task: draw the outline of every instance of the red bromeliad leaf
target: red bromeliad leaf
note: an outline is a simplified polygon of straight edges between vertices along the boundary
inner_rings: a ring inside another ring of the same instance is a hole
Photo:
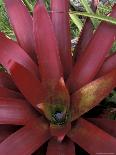
[[[18,92],[16,92],[7,88],[0,87],[0,97],[9,98],[23,98],[21,99],[25,98]]]
[[[7,70],[7,67],[9,63],[11,60],[12,59],[20,64],[21,64],[31,72],[38,77],[39,75],[38,76],[39,72],[38,74],[38,68],[34,62],[32,60],[25,52],[17,43],[3,36],[0,36],[0,62]]]
[[[75,155],[75,146],[74,145],[70,140],[66,139],[65,141],[61,142],[61,143],[57,141],[54,139],[52,139],[48,144],[47,152],[46,155]]]
[[[48,125],[42,120],[38,118],[35,122],[35,119],[34,122],[31,122],[24,127],[19,130],[15,133],[10,136],[6,139],[0,144],[0,154],[3,155],[29,155],[36,151],[43,143],[47,141],[50,137],[48,130]]]
[[[72,124],[68,123],[64,125],[57,125],[51,124],[50,127],[50,131],[52,136],[56,138],[59,142],[61,142],[69,131],[70,131],[71,127],[71,125]]]
[[[73,57],[75,62],[78,61],[78,58],[79,60],[81,53],[82,55],[84,50],[85,52],[85,49],[87,46],[93,35],[94,28],[90,19],[88,17],[85,22],[84,26],[82,30],[77,44],[74,51],[74,56]]]
[[[5,33],[1,32],[0,33],[0,37],[5,37]]]
[[[61,76],[61,65],[60,60],[59,53],[57,45],[57,43],[53,29],[53,26],[50,18],[44,5],[42,1],[39,0],[36,6],[35,5],[34,14],[34,33],[36,46],[36,50],[38,57],[39,67],[42,81],[45,85],[46,86],[51,88],[52,89],[58,81]]]
[[[54,97],[56,101],[55,102],[55,103],[60,101],[61,102],[57,104],[61,104],[65,106],[67,110],[69,108],[70,104],[70,97],[67,89],[63,78],[61,77],[56,86],[54,90]]]
[[[17,128],[16,128],[12,125],[0,125],[0,143],[4,140],[11,134],[17,130]]]
[[[105,153],[109,154],[110,153],[115,153],[116,151],[116,139],[96,126],[87,121],[83,119],[79,119],[81,120],[78,120],[76,124],[73,128],[72,131],[70,131],[68,135],[71,140],[78,144],[83,148],[90,154],[93,155],[97,153],[101,153],[102,151],[103,155]]]
[[[75,62],[78,61],[78,60],[80,56],[83,52],[83,50],[84,52],[86,48],[93,35],[94,27],[90,18],[87,18],[83,27],[82,31],[81,31],[79,39],[74,51],[74,55],[73,57]],[[91,4],[91,7],[94,13],[96,11],[99,1],[100,0],[93,0]]]
[[[11,76],[13,79],[15,83],[19,89],[22,93],[33,106],[37,108],[37,105],[45,100],[43,98],[44,93],[41,85],[39,80],[38,80],[36,76],[35,76],[29,71],[21,65],[13,61],[12,60],[10,64],[9,62],[9,66],[8,68],[10,72]]]
[[[92,7],[93,12],[96,12],[96,10],[99,4],[99,0],[93,0],[91,4],[91,9]]]
[[[111,72],[96,80],[86,85],[74,93],[71,98],[71,107],[72,119],[74,120],[79,117],[83,114],[85,113],[100,103],[100,101],[101,101],[110,93],[112,89],[116,87],[116,79],[115,81],[116,75],[116,69]]]
[[[17,89],[9,74],[5,72],[0,72],[0,87],[4,87],[9,89],[17,91]]]
[[[72,92],[73,92],[80,88],[91,81],[95,76],[97,72],[98,72],[104,61],[106,57],[106,56],[111,48],[116,36],[116,26],[108,23],[102,22],[94,34],[90,42],[80,58],[76,64],[67,82],[67,86],[69,87],[69,91]],[[116,18],[116,5],[114,5],[113,10],[111,14],[112,17]],[[102,42],[102,46],[100,46],[101,44]]]
[[[33,109],[23,100],[16,99],[10,98],[0,98],[0,124],[10,124],[23,125],[29,121],[29,120],[33,115],[34,117]]]
[[[56,35],[58,43],[60,55],[61,61],[63,68],[64,76],[66,79],[69,75],[72,69],[72,63],[71,46],[71,41],[70,30],[69,13],[68,14],[69,8],[69,1],[65,0],[51,0],[51,17],[54,28]]]
[[[67,89],[65,85],[64,79],[61,77],[53,91],[49,90],[48,92],[47,90],[47,94],[44,90],[45,98],[44,96],[45,100],[45,101],[40,103],[36,106],[43,112],[47,119],[53,122],[54,121],[58,120],[62,121],[67,120],[64,118],[67,118],[67,114],[69,113],[70,103],[70,97]]]
[[[32,18],[27,9],[24,5],[21,0],[4,0],[7,12],[10,19],[10,21],[16,35],[19,45],[35,60],[34,46],[33,33],[33,25]]]
[[[86,119],[93,123],[99,127],[113,136],[116,137],[116,121],[114,120],[112,120],[104,118],[88,118]]]
[[[103,65],[100,70],[97,74],[96,78],[97,78],[109,72],[114,69],[116,69],[116,53],[113,54],[106,59]]]

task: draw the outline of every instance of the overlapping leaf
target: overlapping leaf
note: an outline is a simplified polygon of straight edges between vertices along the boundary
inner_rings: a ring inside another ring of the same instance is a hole
[[[24,5],[21,0],[4,0],[7,12],[10,19],[10,21],[15,33],[19,44],[35,61],[36,59],[34,51],[34,47],[33,32],[33,23],[32,18],[27,9]]]
[[[42,120],[38,118],[36,121],[28,123],[28,124],[13,134],[3,141],[0,145],[0,154],[5,155],[9,154],[10,155],[29,155],[36,151],[42,144],[48,140],[50,136],[48,130],[48,125]]]
[[[72,69],[72,63],[71,48],[71,44],[70,27],[69,16],[68,12],[69,8],[69,3],[67,3],[67,0],[51,0],[51,13],[50,13],[52,21],[54,28],[58,43],[59,51],[62,65],[64,74],[64,77],[67,78]]]
[[[47,11],[42,1],[39,0],[35,7],[34,12],[34,32],[36,48],[36,52],[38,57],[39,67],[41,78],[45,86],[52,89],[58,81],[60,79],[61,73],[61,65],[58,48],[56,39],[55,34],[54,32],[52,23]]]
[[[114,41],[116,37],[116,26],[104,22],[100,24],[100,25],[97,29],[87,47],[83,53],[80,58],[77,62],[67,82],[67,85],[70,91],[71,92],[75,92],[75,91],[91,81],[95,76],[101,67],[106,57],[106,56],[111,48]],[[114,5],[111,15],[112,17],[116,18],[116,5]]]
[[[82,115],[86,112],[88,111],[100,103],[100,101],[101,101],[110,93],[112,89],[116,87],[116,79],[115,81],[116,73],[116,69],[114,69],[114,70],[98,79],[86,85],[74,93],[71,98],[72,98],[71,103],[72,101],[71,106],[72,119],[74,120]]]
[[[103,154],[107,152],[107,153],[116,152],[116,139],[96,126],[87,121],[83,119],[79,119],[76,124],[73,128],[72,131],[70,131],[68,135],[71,139],[73,141],[78,144],[83,148],[90,154],[95,154],[100,152],[104,153]]]

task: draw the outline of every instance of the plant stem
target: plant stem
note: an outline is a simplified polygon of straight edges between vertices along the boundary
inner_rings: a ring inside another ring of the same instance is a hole
[[[69,13],[72,14],[76,14],[76,15],[88,17],[100,20],[111,23],[112,24],[116,25],[116,19],[109,16],[105,16],[96,14],[92,14],[85,12],[81,12],[73,11]]]
[[[91,14],[95,14],[94,13],[90,7],[87,0],[80,0],[81,3],[85,9],[87,13]],[[96,26],[96,22],[95,19],[91,19],[94,26],[95,27]]]

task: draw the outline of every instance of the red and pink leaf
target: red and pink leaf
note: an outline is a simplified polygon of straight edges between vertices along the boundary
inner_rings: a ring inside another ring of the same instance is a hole
[[[112,89],[116,87],[116,69],[114,70],[100,78],[86,85],[74,93],[71,98],[71,106],[72,120],[74,120],[81,116],[82,115],[87,112],[94,107],[100,103],[112,90]]]
[[[20,0],[4,0],[6,8],[10,21],[15,33],[17,39],[20,46],[35,60],[36,56],[35,58],[34,47],[33,30],[33,23],[32,18],[27,9],[24,5],[22,1]]]
[[[103,118],[87,118],[87,120],[88,120],[96,125],[103,130],[107,132],[111,135],[115,137],[116,137],[116,121],[114,120]]]
[[[44,93],[40,82],[39,79],[38,80],[36,76],[35,76],[29,71],[21,65],[13,61],[12,60],[9,64],[8,68],[12,78],[19,89],[22,93],[33,106],[37,108],[37,105],[42,102],[44,101]]]
[[[50,131],[52,136],[56,138],[59,142],[63,141],[64,138],[69,131],[70,131],[71,127],[71,123],[68,123],[64,125],[57,125],[51,124],[50,127]]]
[[[48,146],[46,155],[75,155],[75,147],[73,143],[68,139],[64,140],[66,141],[61,142],[61,143],[54,139],[52,139],[52,141],[51,139],[49,143],[48,141]]]
[[[3,141],[10,135],[17,130],[17,126],[11,125],[0,125],[0,143]]]
[[[109,72],[114,69],[116,69],[116,53],[113,54],[106,59],[103,65],[97,74],[96,78],[97,78],[104,75],[105,74]]]
[[[38,77],[39,75],[38,67],[37,66],[32,60],[18,44],[10,39],[9,39],[4,36],[0,36],[0,62],[7,70],[8,65],[11,60],[12,59],[18,63],[22,65],[35,75]]]
[[[102,154],[107,153],[107,154],[114,153],[116,152],[116,139],[96,126],[89,122],[81,118],[82,119],[79,119],[76,123],[76,125],[71,129],[73,130],[69,132],[68,137],[73,141],[79,145],[90,154],[93,155],[97,153],[101,153],[102,151]]]
[[[31,122],[10,136],[0,144],[0,154],[3,155],[29,155],[35,152],[41,145],[47,141],[50,137],[48,130],[48,126],[43,120],[39,119],[35,120],[37,121]]]
[[[0,98],[0,124],[8,124],[23,125],[29,121],[32,116],[33,118],[34,114],[32,107],[29,106],[28,103],[27,103],[23,100],[16,99],[10,98]]]
[[[61,66],[59,54],[57,43],[55,36],[54,29],[53,31],[53,26],[49,15],[42,1],[39,0],[35,7],[34,12],[34,33],[36,48],[36,52],[38,56],[38,58],[40,73],[42,82],[44,83],[46,87],[49,87],[50,85],[50,88],[55,86],[55,85],[58,81],[61,76]]]
[[[74,51],[74,55],[73,58],[75,62],[78,61],[78,60],[83,53],[83,50],[84,52],[86,48],[93,35],[94,28],[90,19],[88,17],[85,22],[84,26],[80,34],[80,36],[77,44]]]
[[[51,0],[51,14],[50,12],[51,17],[55,32],[58,43],[59,50],[61,62],[63,67],[64,76],[66,79],[69,75],[72,69],[72,63],[71,46],[71,42],[70,29],[69,12],[68,14],[69,8],[69,1],[65,0]]]
[[[13,81],[8,73],[4,72],[0,72],[0,87],[4,87],[12,90],[18,91]]]
[[[83,53],[83,50],[84,52],[86,48],[93,35],[94,29],[94,27],[90,18],[87,18],[84,25],[82,30],[80,34],[78,42],[74,50],[74,53],[73,58],[75,62],[78,61],[78,60]],[[98,3],[99,3],[99,0],[93,0],[91,4],[91,7],[94,13],[96,11]]]
[[[116,26],[108,23],[102,22],[98,28],[97,29],[87,47],[83,53],[83,55],[81,55],[72,72],[67,82],[67,87],[68,85],[69,90],[71,93],[77,91],[75,90],[79,89],[86,84],[90,82],[94,79],[95,76],[101,67],[106,58],[106,56],[111,48],[114,41],[116,37]],[[111,15],[112,17],[116,18],[116,5],[114,5]],[[102,46],[101,44],[102,42]]]
[[[7,88],[0,87],[0,99],[1,97],[8,98],[18,98],[16,99],[20,98],[18,99],[24,99],[24,97],[22,96],[23,95],[18,92],[16,92]]]

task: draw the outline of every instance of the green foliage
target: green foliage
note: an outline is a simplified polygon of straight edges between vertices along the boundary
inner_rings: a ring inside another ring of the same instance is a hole
[[[0,0],[0,31],[3,32],[8,36],[13,39],[15,39],[14,34],[11,27],[9,23],[8,17],[4,7],[4,5],[2,1],[3,0]]]
[[[97,19],[103,21],[108,22],[112,24],[115,24],[116,26],[116,19],[113,18],[109,16],[107,16],[96,14],[92,14],[85,12],[78,12],[74,11],[70,13],[73,14],[74,14],[87,17]]]
[[[112,6],[110,5],[103,5],[101,2],[98,6],[96,13],[98,14],[105,15],[106,15],[111,12],[112,8]]]

